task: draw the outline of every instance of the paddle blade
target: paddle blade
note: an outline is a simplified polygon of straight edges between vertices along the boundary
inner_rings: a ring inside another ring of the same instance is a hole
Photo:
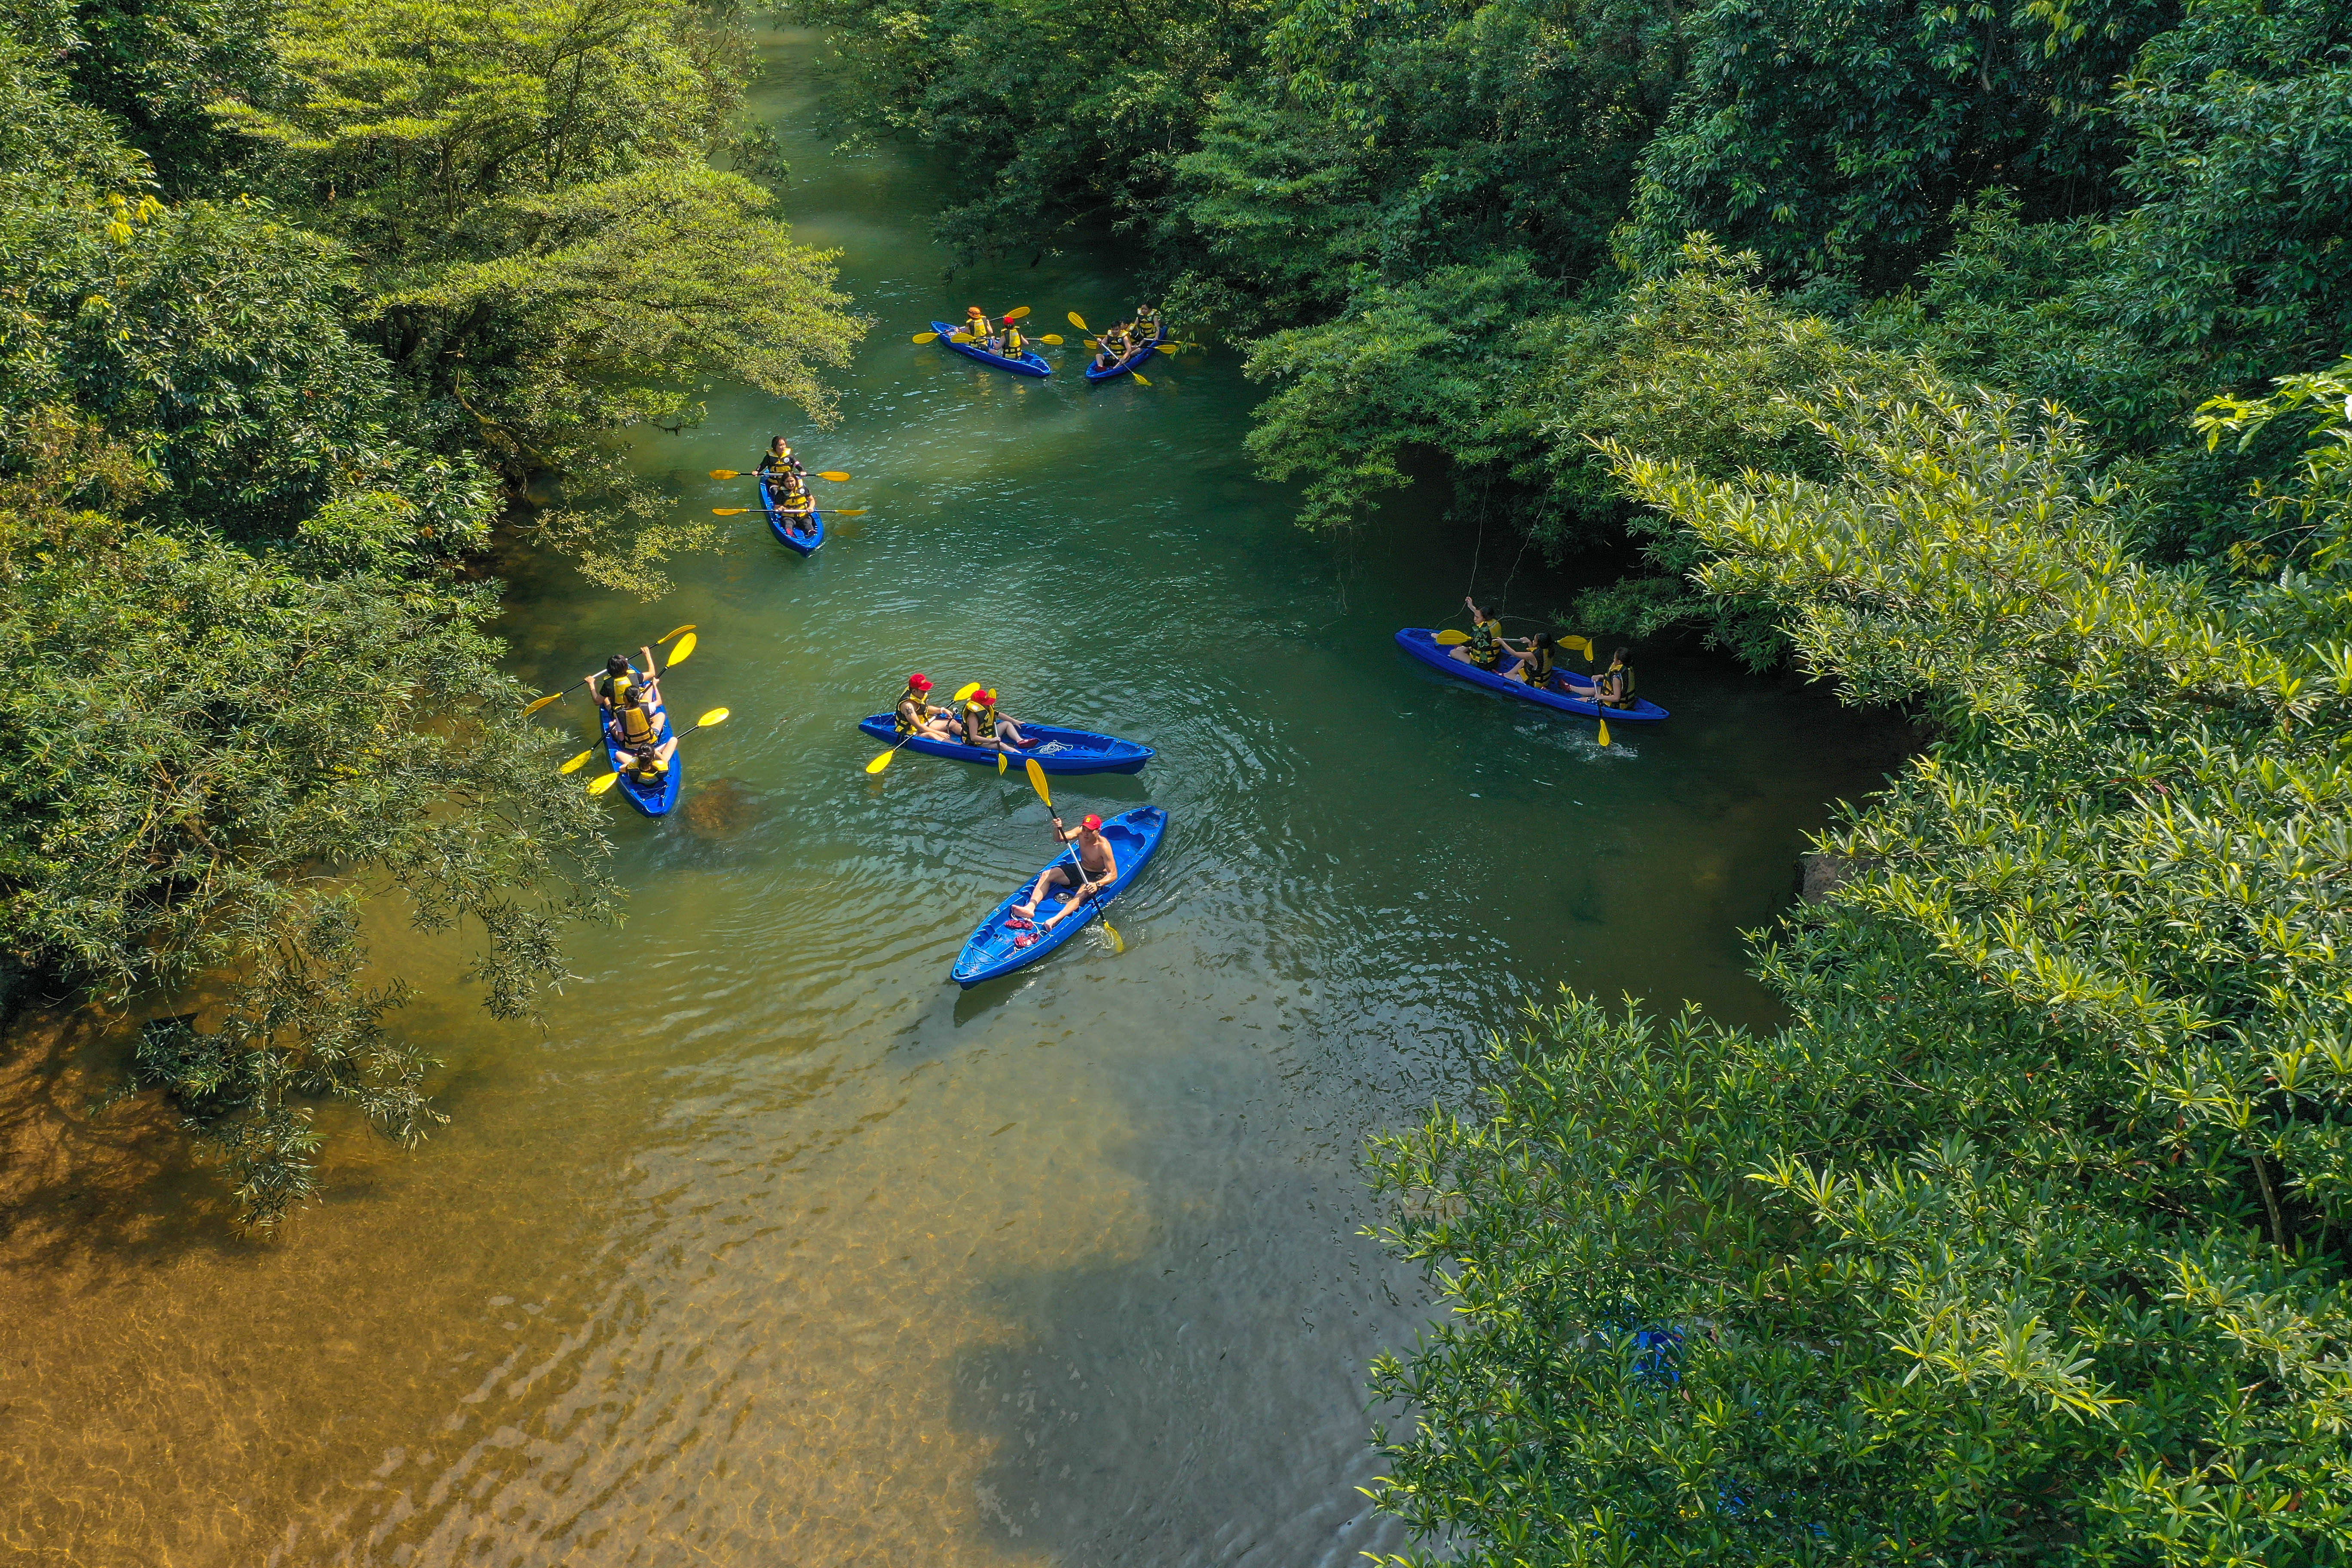
[[[532,701],[524,708],[521,716],[528,717],[561,700],[567,693],[561,691]]]
[[[1138,384],[1148,387],[1152,384],[1146,376],[1138,372],[1132,372],[1131,378]]]
[[[865,516],[870,509],[853,509],[838,510],[828,510],[826,515],[835,519]]]
[[[680,638],[667,658],[667,667],[674,668],[677,664],[683,662],[690,656],[697,644],[696,635],[690,632]]]
[[[1006,754],[1000,749],[996,760],[998,772],[1002,777],[1007,771],[1008,767],[1008,760]]]
[[[588,792],[593,795],[601,795],[610,790],[617,782],[620,776],[618,772],[604,773],[588,784]]]
[[[897,748],[877,756],[864,769],[868,775],[880,773],[890,763],[897,753]]]
[[[924,344],[936,341],[940,335],[938,331],[932,331],[913,335],[912,342],[916,344]]]
[[[656,641],[655,647],[662,647],[684,634],[697,629],[695,625],[691,623],[680,626]]]
[[[743,507],[719,508],[711,509],[713,515],[724,517],[743,514],[752,509]]]
[[[709,728],[723,722],[730,716],[730,710],[722,707],[711,710],[701,716],[697,722],[697,728]]]
[[[979,682],[971,682],[959,689],[953,695],[953,700],[960,701],[965,700],[982,689],[982,684]]]
[[[1025,770],[1033,787],[1050,810],[1052,806],[1050,792],[1045,773],[1036,759],[1031,758],[1026,761]]]
[[[836,482],[846,482],[853,477],[846,471],[833,470],[819,472],[816,477],[827,480]]]
[[[1453,629],[1446,629],[1435,633],[1433,640],[1440,646],[1455,647],[1467,645],[1472,639],[1467,634]]]
[[[709,477],[714,479],[724,480],[742,477],[741,471],[723,469],[714,469],[709,471]]]
[[[1017,321],[1027,317],[1031,312],[1031,307],[1024,306],[1013,309],[1004,314],[1003,321]]]
[[[1085,346],[1091,350],[1099,350],[1100,345],[1099,340],[1090,337],[1085,340]]]
[[[1157,352],[1173,356],[1180,352],[1179,346],[1173,344],[1164,342],[1155,345]]]
[[[560,774],[569,774],[583,767],[594,753],[594,748],[591,748],[568,760],[559,769]]]
[[[1082,317],[1076,311],[1071,311],[1066,314],[1066,320],[1082,332],[1087,332],[1091,331]]]
[[[1063,346],[1065,339],[1058,334],[1043,334],[1036,341],[1051,346]]]
[[[950,336],[949,341],[953,343],[968,345],[975,341],[974,336],[969,332],[958,331]]]
[[[1125,944],[1118,932],[1108,921],[1106,914],[1100,921],[1102,929],[1115,955],[1125,952]]]
[[[1609,728],[1604,718],[1599,721],[1598,739],[1600,745],[1604,748],[1610,747],[1612,743]]]

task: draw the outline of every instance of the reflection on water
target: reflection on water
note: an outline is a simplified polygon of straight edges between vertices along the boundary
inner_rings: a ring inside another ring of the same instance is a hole
[[[3,1084],[12,1149],[47,1139],[13,1182],[0,1266],[0,1542],[37,1563],[1339,1563],[1401,1542],[1364,1511],[1363,1363],[1423,1320],[1415,1286],[1352,1233],[1369,1220],[1354,1164],[1365,1133],[1450,1092],[1517,993],[1562,981],[1768,1017],[1736,936],[1784,904],[1801,830],[1879,777],[1900,742],[1808,694],[1666,650],[1644,658],[1643,681],[1677,716],[1602,752],[1588,725],[1492,698],[1412,664],[1389,640],[1397,625],[1443,623],[1470,581],[1472,551],[1411,496],[1352,540],[1307,539],[1236,450],[1250,395],[1225,355],[1155,366],[1153,385],[1015,383],[898,333],[972,300],[1112,314],[1127,287],[1114,253],[940,281],[915,221],[936,192],[900,153],[842,156],[799,140],[790,206],[803,238],[844,247],[848,284],[884,323],[859,356],[838,431],[814,432],[763,397],[719,398],[706,427],[637,447],[690,511],[743,503],[742,483],[709,480],[786,428],[816,467],[856,472],[835,504],[872,508],[802,562],[747,517],[734,553],[684,564],[671,599],[643,608],[525,562],[509,626],[517,670],[546,689],[685,619],[702,642],[670,684],[682,711],[730,706],[728,724],[687,737],[685,801],[665,823],[614,811],[628,921],[582,934],[544,1027],[495,1026],[458,991],[429,990],[406,1020],[447,1059],[441,1100],[457,1120],[419,1153],[339,1143],[328,1199],[272,1247],[237,1241],[207,1184],[180,1174],[125,1112],[93,1123],[83,1108],[107,1046],[87,1020],[81,1067]],[[946,971],[970,925],[1051,854],[1045,810],[1020,776],[907,754],[875,778],[855,718],[886,706],[909,669],[996,685],[1007,712],[1120,731],[1160,749],[1143,776],[1058,781],[1064,813],[1155,802],[1172,814],[1171,842],[1118,913],[1125,956],[1086,939],[1011,980],[960,994]],[[1489,564],[1477,584],[1526,616],[1568,602],[1575,583]],[[383,950],[447,973],[443,952],[387,932]],[[788,138],[807,107],[789,86],[771,104]]]

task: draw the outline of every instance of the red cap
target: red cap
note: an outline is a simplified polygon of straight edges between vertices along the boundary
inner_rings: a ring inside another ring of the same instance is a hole
[[[919,691],[927,691],[932,689],[933,683],[926,675],[917,671],[908,678],[908,686],[913,689]]]
[[[1098,815],[1089,814],[1082,819],[1082,827],[1088,830],[1099,830],[1102,825],[1102,819]]]
[[[981,691],[975,694],[983,706],[992,706],[996,700],[996,693],[992,689]]]

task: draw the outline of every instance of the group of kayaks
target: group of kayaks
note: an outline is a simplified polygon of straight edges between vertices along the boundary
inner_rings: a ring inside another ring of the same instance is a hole
[[[1155,857],[1170,823],[1165,810],[1147,805],[1103,821],[1099,831],[1109,840],[1118,870],[1114,881],[1050,929],[1016,912],[1037,877],[1027,878],[1001,901],[963,943],[950,973],[965,988],[1001,977],[1040,961],[1102,916],[1102,908],[1129,889]],[[1005,752],[929,735],[901,736],[890,711],[858,720],[863,734],[921,754],[970,763],[998,764],[1014,756],[1045,774],[1138,773],[1156,754],[1152,747],[1115,736],[1044,723],[1024,723],[1026,742]],[[1489,670],[1452,656],[1452,647],[1432,628],[1406,627],[1394,639],[1406,653],[1453,679],[1559,711],[1618,722],[1655,722],[1670,717],[1667,710],[1644,699],[1612,707],[1551,684],[1538,686],[1508,679],[1514,658]],[[679,798],[683,768],[675,762],[660,779],[642,784],[627,775],[621,744],[608,731],[604,742],[620,788],[635,808],[650,818],[667,815]],[[761,503],[777,540],[804,558],[814,553],[826,540],[823,510],[799,514],[784,511],[765,471],[757,476]],[[1013,374],[1044,378],[1053,371],[1049,362],[1025,344],[1017,357],[997,353],[949,321],[934,321],[933,330],[950,351]],[[1167,335],[1155,322],[1152,335],[1115,363],[1086,368],[1089,383],[1129,374],[1159,349]],[[1042,870],[1071,868],[1070,890],[1080,879],[1075,846]],[[665,743],[675,737],[665,706],[660,738]]]

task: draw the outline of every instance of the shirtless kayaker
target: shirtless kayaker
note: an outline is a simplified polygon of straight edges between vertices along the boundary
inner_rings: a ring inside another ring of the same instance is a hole
[[[1075,879],[1070,867],[1058,863],[1046,868],[1038,879],[1026,902],[1017,906],[1008,924],[1023,933],[1014,939],[1015,947],[1026,947],[1035,940],[1027,930],[1048,887],[1064,886],[1075,889],[1060,908],[1038,931],[1046,932],[1064,919],[1087,906],[1091,898],[1099,898],[1118,878],[1118,865],[1108,839],[1100,832],[1102,818],[1089,813],[1076,832],[1066,828],[1058,816],[1053,817],[1057,842],[1072,843],[1083,877]]]

